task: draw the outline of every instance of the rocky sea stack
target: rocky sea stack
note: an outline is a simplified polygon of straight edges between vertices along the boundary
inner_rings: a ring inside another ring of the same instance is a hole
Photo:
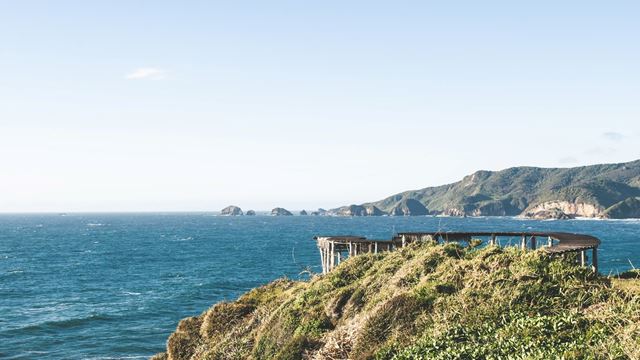
[[[323,209],[324,208],[320,208],[316,211],[311,212],[311,215],[314,216],[322,216],[327,214],[327,210]]]
[[[241,208],[233,205],[231,205],[221,210],[220,214],[224,216],[238,216],[243,215],[243,212]]]
[[[307,216],[308,214],[305,210],[301,210],[299,213],[300,216]]]
[[[254,210],[248,210],[245,215],[248,216],[255,216],[256,214]]]
[[[359,255],[348,259],[326,275],[312,277],[310,281],[279,280],[244,294],[237,301],[219,303],[200,315],[182,320],[167,342],[167,352],[155,355],[154,360],[247,359],[508,359],[640,359],[640,283],[635,272],[614,279],[600,276],[588,269],[575,264],[575,256],[552,258],[540,251],[527,252],[514,248],[489,247],[482,249],[462,247],[455,243],[440,245],[424,242],[412,244],[398,251]]]
[[[289,211],[285,209],[280,207],[275,207],[277,208],[272,209],[271,214],[273,216],[292,216],[293,214]]]

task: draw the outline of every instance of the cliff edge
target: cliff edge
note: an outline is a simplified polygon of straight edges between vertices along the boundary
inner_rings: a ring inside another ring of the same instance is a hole
[[[329,274],[304,281],[278,280],[244,294],[236,301],[217,304],[200,315],[182,320],[168,340],[166,352],[155,355],[154,360],[171,359],[460,359],[509,358],[513,359],[594,358],[639,359],[640,353],[640,279],[615,280],[597,275],[587,268],[577,266],[569,259],[551,258],[539,251],[525,252],[512,248],[489,247],[482,249],[463,248],[456,244],[438,245],[421,242],[395,252],[359,255],[348,259]]]

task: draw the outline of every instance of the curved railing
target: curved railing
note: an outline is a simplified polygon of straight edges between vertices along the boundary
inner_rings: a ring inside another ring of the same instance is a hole
[[[329,272],[345,258],[363,253],[376,253],[380,251],[391,251],[417,241],[435,241],[440,242],[463,241],[471,241],[472,239],[487,238],[489,245],[502,246],[516,245],[523,249],[530,249],[534,250],[539,248],[548,253],[554,255],[574,252],[578,255],[576,260],[586,267],[588,263],[587,250],[592,250],[591,265],[596,273],[598,270],[597,249],[601,242],[598,238],[590,235],[561,232],[438,232],[400,232],[390,240],[373,240],[358,236],[315,236],[320,252],[323,273]],[[508,238],[508,243],[504,243],[504,237]],[[514,237],[518,241],[513,243]]]

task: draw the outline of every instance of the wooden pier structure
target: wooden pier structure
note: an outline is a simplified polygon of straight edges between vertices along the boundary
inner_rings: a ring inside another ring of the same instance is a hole
[[[326,274],[346,258],[365,253],[376,253],[384,251],[391,251],[404,247],[413,242],[430,241],[439,243],[454,242],[469,242],[476,239],[483,240],[488,240],[488,246],[517,246],[524,250],[533,250],[540,249],[552,255],[558,255],[572,252],[576,254],[576,261],[583,266],[589,266],[589,260],[586,251],[591,250],[591,266],[595,272],[598,272],[598,266],[597,249],[600,244],[600,239],[589,235],[561,232],[402,232],[393,236],[391,240],[373,240],[357,236],[315,236],[320,253],[323,274]]]

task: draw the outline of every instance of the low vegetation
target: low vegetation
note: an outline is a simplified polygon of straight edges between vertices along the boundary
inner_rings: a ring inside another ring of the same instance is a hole
[[[577,266],[568,258],[551,258],[540,251],[526,252],[513,248],[488,247],[481,249],[450,244],[444,245],[421,243],[390,253],[360,255],[346,261],[329,274],[306,281],[279,280],[246,293],[234,302],[218,304],[199,316],[183,320],[167,342],[167,352],[156,355],[155,359],[467,359],[640,359],[640,273],[633,271],[614,279],[596,275],[589,269]]]

